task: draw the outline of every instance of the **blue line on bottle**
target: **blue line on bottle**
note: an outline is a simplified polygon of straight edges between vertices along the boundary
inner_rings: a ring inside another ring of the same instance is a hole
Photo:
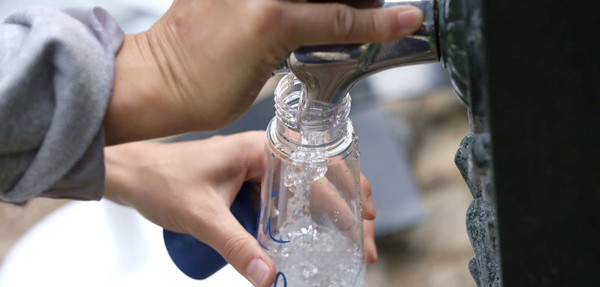
[[[279,282],[279,277],[281,276],[283,280],[283,286],[280,287],[287,287],[287,280],[283,272],[278,272],[275,279],[275,283],[274,283],[273,287],[277,287]]]
[[[262,230],[265,235],[269,234],[268,233],[268,224],[263,224],[263,226]],[[263,211],[261,213],[264,215],[268,214],[267,213],[267,208],[265,207]]]
[[[269,217],[267,228],[269,233],[270,238],[274,241],[274,242],[283,244],[291,242],[288,240],[283,240],[274,238],[273,233],[272,235],[271,222],[272,217]]]

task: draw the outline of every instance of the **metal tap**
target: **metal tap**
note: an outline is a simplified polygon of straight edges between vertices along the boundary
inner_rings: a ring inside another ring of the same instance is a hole
[[[421,28],[414,34],[399,40],[382,43],[371,43],[344,45],[330,45],[303,47],[291,53],[286,63],[289,69],[305,84],[308,100],[314,100],[324,103],[336,104],[343,98],[358,81],[367,76],[376,72],[396,67],[440,61],[440,52],[437,31],[437,0],[386,0],[382,6],[387,7],[401,5],[411,5],[419,7],[424,12],[424,22]]]

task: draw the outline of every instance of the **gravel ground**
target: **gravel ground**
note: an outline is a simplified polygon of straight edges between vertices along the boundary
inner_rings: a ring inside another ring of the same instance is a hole
[[[454,155],[463,137],[469,131],[466,109],[457,101],[451,90],[441,90],[426,96],[409,100],[401,100],[386,103],[386,108],[396,120],[409,123],[412,131],[409,144],[412,157],[411,161],[414,175],[421,190],[424,204],[428,214],[424,222],[412,229],[378,239],[379,262],[368,269],[368,286],[453,287],[467,287],[476,286],[468,271],[468,262],[474,255],[466,232],[465,213],[472,198],[454,163]]]

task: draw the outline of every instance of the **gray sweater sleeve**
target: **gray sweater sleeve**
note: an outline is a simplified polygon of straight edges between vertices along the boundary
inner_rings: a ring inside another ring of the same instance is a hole
[[[106,11],[100,8],[67,10],[62,11],[41,7],[30,7],[12,13],[0,25],[0,200],[8,202],[23,202],[38,196],[96,200],[102,197],[104,180],[104,164],[103,157],[104,137],[102,124],[112,90],[114,71],[114,58],[123,40],[124,33]]]

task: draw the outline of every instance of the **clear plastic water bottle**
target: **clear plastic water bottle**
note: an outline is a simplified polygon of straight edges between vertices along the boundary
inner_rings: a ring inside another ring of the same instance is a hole
[[[303,85],[291,74],[287,74],[279,83],[275,92],[276,115],[268,126],[266,136],[266,171],[262,182],[261,203],[261,213],[259,221],[258,238],[260,244],[272,258],[277,268],[277,276],[273,287],[321,286],[365,287],[366,266],[364,256],[363,228],[361,215],[360,172],[357,134],[353,123],[349,120],[350,100],[349,95],[337,104],[330,104],[319,102],[308,102]]]

